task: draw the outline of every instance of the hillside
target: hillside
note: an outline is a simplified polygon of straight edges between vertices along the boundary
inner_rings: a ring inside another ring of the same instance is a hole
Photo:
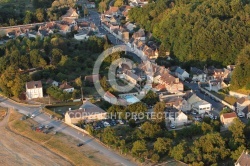
[[[177,0],[173,1],[167,0],[158,0],[154,3],[150,3],[142,8],[134,8],[129,11],[129,18],[131,22],[135,22],[139,25],[147,30],[147,31],[152,32],[154,37],[161,42],[160,51],[161,56],[166,51],[171,51],[171,55],[176,58],[177,61],[184,63],[185,67],[191,65],[203,67],[205,65],[216,65],[223,66],[236,63],[236,58],[240,51],[249,43],[250,35],[250,2],[242,0],[199,0]]]

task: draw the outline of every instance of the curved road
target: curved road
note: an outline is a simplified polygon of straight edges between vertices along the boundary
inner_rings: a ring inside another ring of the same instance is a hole
[[[41,107],[37,106],[38,107],[28,107],[18,103],[13,102],[13,101],[6,98],[0,96],[0,106],[12,108],[16,109],[21,113],[25,115],[31,114],[35,114],[37,116],[33,119],[41,124],[45,125],[49,124],[54,126],[56,131],[69,135],[85,143],[85,146],[88,146],[98,151],[108,158],[108,159],[112,161],[118,166],[118,165],[129,166],[135,166],[137,165],[133,162],[119,155],[110,149],[97,142],[91,137],[87,135],[84,135],[80,134],[80,132],[73,128],[63,123],[63,122],[50,119],[49,116],[46,115],[40,112]]]

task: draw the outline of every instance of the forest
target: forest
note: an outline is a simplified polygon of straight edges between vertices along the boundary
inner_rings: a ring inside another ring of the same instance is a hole
[[[54,34],[43,38],[38,37],[34,38],[19,37],[9,41],[4,45],[0,46],[0,90],[7,96],[13,96],[18,97],[25,89],[25,82],[32,80],[46,80],[49,78],[54,79],[60,82],[67,81],[72,81],[81,76],[83,77],[92,73],[93,65],[100,52],[102,52],[105,48],[109,47],[108,41],[105,39],[92,36],[86,41],[77,42],[70,39],[66,39],[58,34]],[[26,71],[33,68],[39,69],[36,73],[30,74]],[[47,93],[54,93],[58,89],[49,89]],[[88,89],[94,89],[85,87],[84,93],[88,95]]]
[[[250,34],[250,6],[249,1],[243,0],[188,0],[158,0],[154,3],[150,3],[141,8],[141,7],[132,8],[129,12],[129,20],[144,28],[149,32],[151,32],[156,40],[161,43],[160,48],[161,51],[170,51],[172,56],[186,67],[191,65],[203,67],[206,65],[224,66],[236,63],[237,57],[241,50],[249,44]]]

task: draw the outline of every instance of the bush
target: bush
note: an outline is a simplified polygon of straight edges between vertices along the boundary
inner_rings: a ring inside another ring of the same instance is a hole
[[[136,124],[134,119],[130,119],[129,122],[129,126],[133,128],[136,127]]]
[[[152,161],[154,162],[158,162],[160,158],[161,157],[157,154],[153,154],[151,158]]]

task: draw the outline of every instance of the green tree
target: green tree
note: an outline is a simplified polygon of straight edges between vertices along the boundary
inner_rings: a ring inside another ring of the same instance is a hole
[[[9,24],[10,26],[14,26],[16,24],[14,19],[12,18],[10,19],[9,20]]]
[[[226,149],[225,142],[219,133],[210,133],[201,137],[192,144],[194,144],[191,148],[196,157],[201,159],[200,160],[209,165],[215,163],[219,160],[224,159],[229,155],[229,151],[230,150]]]
[[[171,139],[167,138],[166,139],[164,138],[157,138],[157,139],[154,143],[154,151],[155,151],[160,154],[164,154],[170,150],[172,146],[173,141]]]
[[[133,144],[133,148],[132,146],[131,152],[136,156],[141,157],[142,154],[147,151],[147,149],[146,144],[144,140],[137,140],[139,141],[135,141]]]
[[[147,104],[149,105],[153,105],[157,103],[159,101],[159,97],[158,96],[155,92],[151,91],[149,91],[143,99],[142,101]]]
[[[52,49],[52,53],[51,51],[52,56],[51,63],[54,65],[56,65],[60,62],[63,55],[63,51],[57,48]]]
[[[244,145],[245,143],[245,138],[244,131],[245,125],[242,121],[237,118],[236,117],[233,121],[233,122],[228,128],[228,129],[232,134],[232,139],[233,139],[232,141],[237,147],[241,145]]]
[[[45,20],[45,16],[44,12],[42,8],[40,8],[36,10],[35,15],[38,22],[43,22]]]
[[[165,107],[165,103],[163,102],[157,102],[155,105],[153,110],[154,112],[153,116],[151,117],[153,121],[155,121],[157,123],[162,123],[165,119],[165,113],[164,115]]]
[[[185,155],[186,155],[187,149],[187,143],[184,141],[181,142],[177,145],[173,147],[170,151],[170,156],[177,160],[183,160]]]
[[[161,127],[157,124],[153,124],[147,121],[148,122],[143,123],[142,127],[141,125],[141,130],[144,132],[145,136],[151,138],[155,138],[158,133],[159,135],[160,130],[161,132]]]
[[[33,14],[29,11],[27,11],[25,15],[24,22],[24,24],[27,24],[31,23],[31,22],[33,18]]]

